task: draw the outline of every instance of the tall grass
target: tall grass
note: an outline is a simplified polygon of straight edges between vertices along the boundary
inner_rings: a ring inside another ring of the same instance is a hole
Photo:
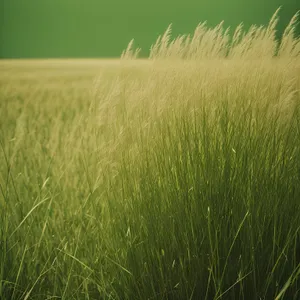
[[[276,57],[281,58],[291,58],[298,57],[300,52],[300,37],[296,37],[295,34],[299,12],[295,14],[286,28],[279,42],[276,36],[276,28],[279,19],[278,15],[281,8],[278,8],[270,20],[268,26],[264,26],[252,25],[248,31],[243,31],[243,23],[239,24],[231,35],[230,32],[230,27],[224,28],[224,21],[220,22],[215,28],[207,28],[206,21],[199,23],[192,35],[180,35],[174,39],[171,39],[172,29],[172,24],[169,25],[164,34],[159,36],[154,44],[150,47],[150,54],[149,58],[154,60],[161,59],[182,59],[196,61],[194,60],[213,59],[268,59]],[[133,40],[131,40],[127,48],[122,54],[122,59],[137,59],[140,49],[133,50]]]
[[[229,50],[227,31],[223,32],[221,25],[209,30],[199,24],[193,37],[170,39],[171,28],[152,46],[149,62],[132,59],[133,48],[131,43],[118,63],[99,67],[100,76],[96,76],[96,68],[63,65],[52,71],[45,61],[46,71],[33,66],[22,67],[22,63],[0,66],[5,75],[1,78],[0,101],[0,299],[295,299],[299,299],[300,249],[300,126],[299,95],[300,79],[299,40],[292,35],[296,18],[292,19],[278,49],[274,37],[277,11],[267,28],[253,28],[244,35],[240,25],[236,30]]]

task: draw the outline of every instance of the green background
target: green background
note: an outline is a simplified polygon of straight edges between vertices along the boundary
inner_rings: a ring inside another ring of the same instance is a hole
[[[267,24],[271,16],[279,6],[283,5],[280,15],[279,34],[300,7],[300,1],[296,0],[198,0],[187,0],[183,1],[173,0],[71,0],[0,0],[0,58],[50,58],[55,57],[59,58],[110,57],[118,57],[131,39],[135,38],[135,45],[143,48],[142,55],[147,55],[148,50],[159,34],[163,33],[169,24],[173,23],[173,35],[191,33],[200,21],[207,20],[210,27],[224,20],[226,25],[234,27],[243,21],[246,27],[252,24]],[[299,25],[296,31],[299,32]]]

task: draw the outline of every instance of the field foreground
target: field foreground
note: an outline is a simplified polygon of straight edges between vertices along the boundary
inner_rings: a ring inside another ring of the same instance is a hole
[[[176,60],[171,57],[147,60],[132,60],[130,46],[121,60],[108,60],[0,61],[0,299],[241,299],[300,299],[300,65],[299,56],[284,55],[273,58],[247,59],[235,57],[193,60]]]
[[[217,61],[198,64],[184,63],[162,64],[155,62],[123,61],[101,64],[60,63],[54,68],[52,63],[5,62],[0,65],[2,71],[0,108],[1,136],[0,176],[1,190],[1,245],[0,294],[2,299],[49,299],[54,297],[67,299],[272,299],[286,287],[288,299],[298,299],[299,291],[300,161],[299,64],[279,60],[272,62],[249,62]]]

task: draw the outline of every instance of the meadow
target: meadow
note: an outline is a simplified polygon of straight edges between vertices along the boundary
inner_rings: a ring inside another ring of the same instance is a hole
[[[0,299],[112,299],[116,300],[153,299],[258,299],[300,299],[300,39],[294,35],[297,15],[292,19],[279,43],[275,38],[278,10],[267,26],[254,26],[244,32],[240,25],[231,36],[221,24],[211,29],[200,23],[193,34],[171,39],[171,27],[153,44],[149,59],[138,59],[139,49],[134,49],[131,41],[119,60],[0,60]]]

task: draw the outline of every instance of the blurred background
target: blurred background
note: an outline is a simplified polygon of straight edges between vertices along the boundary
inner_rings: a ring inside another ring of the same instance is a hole
[[[207,20],[209,26],[214,26],[224,20],[225,27],[230,26],[234,29],[240,22],[244,22],[246,30],[252,24],[262,25],[268,23],[271,17],[278,7],[282,6],[280,13],[280,21],[278,27],[278,37],[292,17],[300,8],[300,1],[296,0],[189,0],[182,1],[174,0],[40,0],[0,0],[0,58],[92,58],[103,57],[110,58],[119,57],[131,39],[135,39],[134,47],[142,47],[141,56],[147,56],[151,45],[161,33],[163,33],[169,24],[173,24],[172,36],[176,37],[179,34],[192,33],[199,22]],[[300,33],[299,24],[296,33]]]

